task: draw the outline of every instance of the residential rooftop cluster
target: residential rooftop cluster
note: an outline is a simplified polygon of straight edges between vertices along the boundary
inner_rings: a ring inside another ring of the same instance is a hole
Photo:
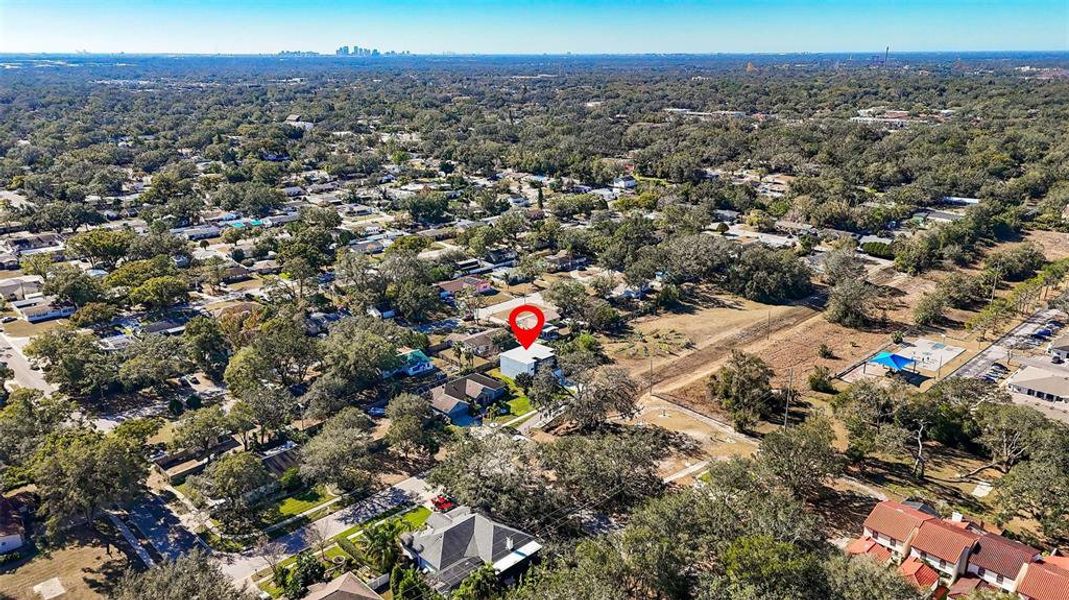
[[[472,57],[362,61],[186,57],[72,58],[70,65],[0,70],[0,264],[0,597],[150,599],[172,589],[201,598],[542,600],[640,598],[840,600],[1011,597],[1052,600],[1068,597],[1069,481],[1069,189],[1066,185],[1067,81],[1034,78],[1017,59],[913,57],[902,63],[771,57]]]

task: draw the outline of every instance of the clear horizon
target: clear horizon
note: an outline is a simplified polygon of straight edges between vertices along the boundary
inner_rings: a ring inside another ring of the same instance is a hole
[[[761,0],[756,2],[676,0],[556,0],[504,2],[489,0],[373,0],[285,2],[278,0],[143,0],[0,0],[0,53],[70,54],[84,51],[93,54],[275,54],[283,50],[303,50],[329,54],[343,45],[435,55],[701,54],[873,53],[889,46],[893,52],[992,52],[1069,50],[1069,4],[1063,0],[952,0],[939,2],[854,0]]]

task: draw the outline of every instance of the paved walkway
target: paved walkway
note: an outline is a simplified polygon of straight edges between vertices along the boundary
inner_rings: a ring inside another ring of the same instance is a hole
[[[675,473],[668,476],[663,479],[664,483],[669,483],[698,472],[708,467],[710,461],[700,461],[700,462],[680,470]]]
[[[279,550],[271,558],[276,561],[293,555],[308,547],[318,538],[330,538],[353,526],[369,521],[388,511],[406,504],[425,504],[434,496],[425,480],[417,476],[406,479],[368,498],[324,517],[295,531],[280,537],[272,542]],[[240,585],[245,585],[254,573],[269,566],[267,556],[257,547],[240,553],[214,553],[213,557],[225,573]]]

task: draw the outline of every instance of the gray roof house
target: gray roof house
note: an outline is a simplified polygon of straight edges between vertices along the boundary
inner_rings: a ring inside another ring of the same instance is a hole
[[[483,406],[503,397],[507,390],[507,386],[502,382],[491,377],[477,373],[473,373],[448,382],[431,390],[432,407],[447,417],[455,424],[466,424],[471,420],[468,416],[470,407],[474,405]]]
[[[470,573],[484,564],[491,564],[502,578],[508,579],[516,575],[543,546],[528,534],[497,522],[464,506],[460,506],[446,513],[432,513],[424,530],[402,536],[402,549],[421,569],[434,589],[440,593],[449,593]]]
[[[1007,382],[1007,388],[1013,392],[1019,393],[1050,401],[1069,401],[1069,377],[1061,372],[1054,372],[1046,369],[1033,366],[1025,366],[1024,368],[1013,374]]]

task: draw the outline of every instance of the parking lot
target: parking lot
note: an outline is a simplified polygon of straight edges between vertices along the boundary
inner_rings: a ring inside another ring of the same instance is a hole
[[[982,378],[995,374],[990,371],[995,364],[1006,366],[1009,361],[1017,361],[1024,357],[1040,353],[1053,335],[1057,335],[1059,326],[1048,327],[1048,324],[1058,319],[1061,313],[1055,309],[1047,309],[1034,314],[1021,324],[1013,329],[954,372],[949,376]],[[1044,329],[1050,330],[1046,335],[1041,335]]]

